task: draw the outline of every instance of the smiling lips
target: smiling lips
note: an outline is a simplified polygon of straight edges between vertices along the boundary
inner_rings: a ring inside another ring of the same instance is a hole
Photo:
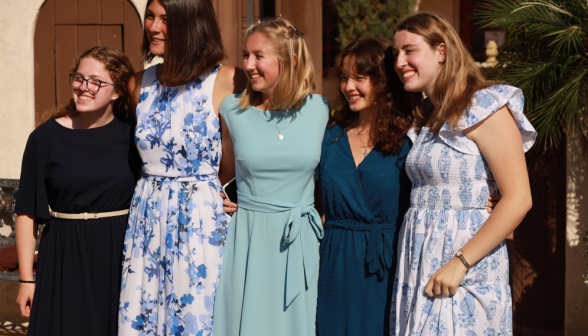
[[[349,102],[351,103],[355,103],[359,101],[361,99],[361,95],[349,95]]]
[[[416,75],[416,72],[413,70],[404,70],[403,72],[402,79],[405,81],[407,81],[412,78]]]
[[[260,79],[262,77],[258,74],[251,74],[251,81],[256,81]]]
[[[152,38],[152,41],[150,41],[154,44],[160,44],[164,42],[164,40],[162,39]]]
[[[94,99],[93,97],[83,96],[78,96],[78,99],[84,101],[89,101]]]

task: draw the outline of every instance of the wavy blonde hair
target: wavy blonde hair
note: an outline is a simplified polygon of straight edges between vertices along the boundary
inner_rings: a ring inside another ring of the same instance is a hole
[[[440,110],[436,117],[431,123],[432,132],[438,132],[447,120],[452,130],[458,130],[458,123],[464,112],[471,106],[472,100],[476,92],[491,85],[482,74],[471,55],[450,23],[442,17],[434,14],[424,12],[410,16],[398,25],[396,32],[405,31],[421,36],[434,51],[441,43],[445,43],[445,59],[434,86],[434,99],[440,103]],[[413,101],[412,108],[418,127],[425,125],[429,116],[429,111],[423,106],[422,102],[417,103]]]
[[[315,73],[311,57],[302,33],[288,20],[281,18],[273,18],[261,22],[248,28],[244,37],[244,46],[248,37],[254,34],[262,34],[270,42],[265,46],[270,53],[278,58],[279,64],[279,75],[277,83],[270,99],[273,110],[286,110],[299,107],[304,99],[316,89],[315,78]],[[254,91],[249,80],[246,89],[240,96],[239,107],[243,109],[263,103],[261,92]],[[297,57],[297,65],[293,65],[295,57]]]

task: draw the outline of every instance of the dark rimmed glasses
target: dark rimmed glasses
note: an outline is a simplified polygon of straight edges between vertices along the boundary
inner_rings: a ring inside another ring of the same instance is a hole
[[[70,74],[69,78],[69,82],[72,87],[76,89],[80,88],[85,80],[87,88],[91,93],[97,93],[103,84],[114,85],[113,83],[110,83],[102,81],[98,79],[92,78],[84,79],[81,75],[75,74]]]

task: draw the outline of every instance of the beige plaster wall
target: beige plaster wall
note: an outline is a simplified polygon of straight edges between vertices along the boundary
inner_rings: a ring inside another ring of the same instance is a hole
[[[459,32],[459,0],[420,0],[418,11],[430,12],[441,15],[451,22],[456,30]]]
[[[0,178],[19,179],[22,156],[29,134],[34,128],[34,36],[36,20],[40,9],[45,0],[1,0],[0,24],[3,28],[3,32],[0,36],[0,81],[0,136]],[[142,18],[147,0],[130,0],[137,9]]]
[[[586,249],[586,244],[583,240],[588,229],[588,157],[576,135],[568,135],[567,144],[567,211],[566,234],[566,253],[565,290],[565,336],[587,335],[588,331],[588,287],[581,276],[588,270],[588,259],[582,257]]]

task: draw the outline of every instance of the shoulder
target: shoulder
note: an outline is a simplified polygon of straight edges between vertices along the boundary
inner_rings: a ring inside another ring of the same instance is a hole
[[[48,136],[52,133],[57,129],[58,129],[58,126],[62,127],[64,126],[59,125],[57,121],[53,118],[51,117],[46,121],[31,132],[29,138],[43,138]]]
[[[522,120],[523,118],[524,97],[522,91],[518,88],[506,85],[496,85],[477,91],[473,97],[469,109],[465,112],[460,121],[458,126],[462,130],[469,128],[482,121],[497,111],[504,106],[507,106],[516,118]]]
[[[317,118],[324,119],[325,121],[329,119],[330,113],[330,104],[326,98],[318,94],[310,94],[305,98],[303,106],[301,108],[305,110],[310,110],[315,113]]]
[[[239,106],[239,102],[240,94],[230,94],[224,98],[221,104],[220,108],[220,112],[223,117],[227,118],[227,116],[240,110]]]
[[[212,73],[217,72],[216,79],[215,81],[217,86],[219,85],[224,88],[229,89],[233,92],[241,92],[245,87],[247,79],[245,74],[242,69],[231,66],[221,66],[220,64],[212,68]]]

